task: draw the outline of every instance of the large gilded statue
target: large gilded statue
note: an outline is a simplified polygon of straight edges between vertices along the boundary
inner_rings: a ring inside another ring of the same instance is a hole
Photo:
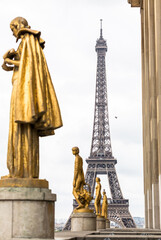
[[[54,135],[54,130],[62,126],[61,114],[53,85],[43,51],[44,45],[45,42],[40,38],[40,31],[31,30],[26,19],[19,17],[11,20],[10,27],[17,41],[21,40],[17,50],[11,49],[3,56],[4,62],[2,68],[7,71],[13,71],[12,83],[13,87],[11,99],[9,133],[8,143],[7,166],[9,170],[9,174],[6,178],[39,178],[39,137],[42,136]]]
[[[101,187],[100,178],[98,177],[96,177],[96,184],[97,182],[96,189],[96,195],[94,205],[95,207],[96,215],[101,216]]]
[[[103,192],[103,196],[102,209],[102,215],[106,220],[107,218],[108,203],[105,189]]]
[[[75,162],[74,171],[73,188],[73,194],[78,204],[77,210],[87,212],[85,211],[90,211],[90,209],[88,207],[92,199],[90,189],[90,187],[87,183],[86,185],[84,176],[83,167],[83,161],[81,157],[79,155],[79,148],[77,147],[73,147],[72,150],[73,155],[75,155]],[[89,191],[88,191],[83,187],[87,185],[88,185],[89,189]]]

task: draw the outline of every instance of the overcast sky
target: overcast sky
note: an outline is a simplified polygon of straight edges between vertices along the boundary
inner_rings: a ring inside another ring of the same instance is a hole
[[[74,162],[74,156],[72,155],[71,148],[77,145],[80,149],[80,154],[84,160],[84,171],[86,171],[87,165],[85,159],[89,156],[92,137],[95,95],[96,71],[96,59],[95,45],[96,41],[99,36],[99,19],[103,18],[103,37],[107,40],[108,50],[106,57],[106,63],[109,111],[112,146],[113,155],[118,161],[116,168],[118,177],[124,197],[130,200],[130,211],[133,216],[144,216],[143,173],[142,139],[141,80],[140,19],[140,9],[130,7],[126,0],[26,0],[7,0],[0,0],[0,26],[1,32],[0,46],[1,65],[3,61],[2,56],[7,50],[18,47],[18,43],[16,43],[9,26],[11,20],[17,16],[21,16],[27,19],[30,26],[35,30],[40,30],[42,34],[42,38],[46,41],[46,46],[44,50],[47,61],[61,109],[62,117],[64,126],[56,131],[54,136],[40,139],[40,178],[48,179],[50,188],[53,192],[57,194],[56,211],[56,219],[68,218],[72,210],[72,189]],[[10,100],[12,88],[11,79],[13,74],[0,69],[0,107],[1,111],[0,126],[0,176],[8,174],[6,163]],[[107,176],[102,176],[102,188],[106,188],[109,198],[110,196],[107,181]]]

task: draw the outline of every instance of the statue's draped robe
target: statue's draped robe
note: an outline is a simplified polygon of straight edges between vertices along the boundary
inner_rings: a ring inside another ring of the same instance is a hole
[[[104,218],[107,219],[107,211],[108,207],[107,196],[105,195],[103,196],[102,209],[102,216],[106,217]]]
[[[18,48],[15,59],[20,61],[19,67],[14,67],[12,82],[13,86],[11,101],[8,147],[7,164],[9,171],[11,177],[38,178],[39,174],[39,136],[46,136],[54,134],[54,129],[61,127],[62,123],[59,106],[49,72],[42,48],[43,44],[40,38],[40,32],[28,29],[23,29],[18,33],[23,36],[22,40]]]

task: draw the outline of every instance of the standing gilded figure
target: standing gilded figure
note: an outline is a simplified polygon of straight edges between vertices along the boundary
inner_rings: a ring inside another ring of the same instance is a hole
[[[101,216],[101,185],[100,181],[101,181],[99,177],[96,177],[96,184],[97,182],[96,189],[96,195],[94,204],[96,212],[96,216],[97,215]]]
[[[75,155],[75,162],[74,171],[73,188],[73,194],[78,204],[78,206],[76,209],[86,209],[83,211],[89,211],[88,207],[92,199],[90,190],[90,186],[88,184],[89,190],[88,192],[87,190],[83,187],[87,185],[85,182],[84,174],[83,169],[83,161],[81,157],[79,155],[79,148],[77,147],[73,147],[72,150],[73,155]]]
[[[103,191],[103,196],[102,209],[102,215],[106,220],[107,218],[108,203],[106,193],[105,188]]]
[[[42,136],[54,135],[54,130],[62,126],[62,121],[59,106],[48,68],[43,51],[45,42],[40,37],[40,31],[32,30],[28,24],[27,20],[21,17],[17,17],[11,21],[10,26],[16,41],[20,40],[20,42],[17,50],[11,49],[3,56],[4,62],[2,68],[7,71],[13,71],[12,84],[13,86],[11,99],[10,112],[9,134],[8,141],[7,166],[9,170],[9,175],[5,177],[14,178],[39,178],[39,137]]]

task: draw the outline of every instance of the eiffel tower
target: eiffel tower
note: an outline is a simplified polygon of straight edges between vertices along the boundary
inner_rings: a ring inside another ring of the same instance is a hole
[[[96,82],[95,105],[94,120],[92,141],[90,155],[86,160],[88,165],[85,178],[86,182],[90,185],[91,189],[91,194],[94,198],[95,184],[97,175],[106,175],[109,182],[111,197],[108,201],[108,219],[114,222],[122,228],[135,228],[136,226],[132,217],[129,211],[129,200],[124,198],[120,187],[116,171],[115,165],[117,164],[117,160],[113,157],[111,145],[110,131],[108,111],[107,87],[106,82],[105,56],[107,51],[107,46],[106,42],[103,37],[102,32],[102,19],[101,21],[100,34],[100,38],[97,40],[95,49],[97,53],[97,67]],[[70,230],[70,216],[63,230]],[[73,200],[73,209],[77,206],[76,200]],[[90,205],[91,208],[94,208],[94,200]]]

